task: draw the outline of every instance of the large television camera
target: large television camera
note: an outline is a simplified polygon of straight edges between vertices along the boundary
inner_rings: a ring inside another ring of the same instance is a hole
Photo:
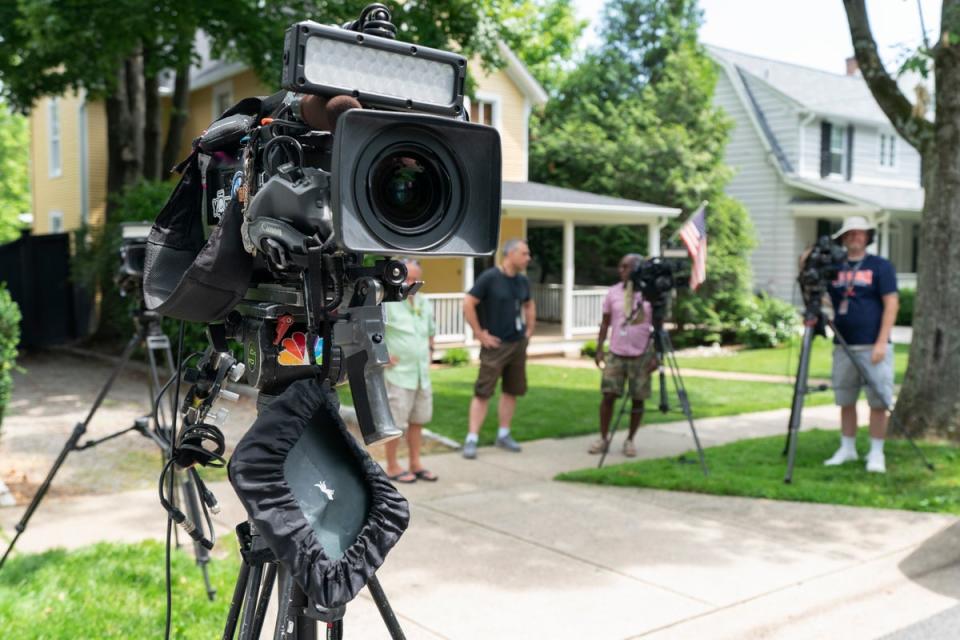
[[[675,289],[686,288],[689,284],[689,272],[690,264],[688,259],[677,256],[653,257],[643,261],[639,261],[630,276],[635,290],[639,291],[646,300],[650,302],[657,320],[662,321],[666,311],[667,304],[670,298],[670,293]]]
[[[228,334],[244,342],[247,380],[266,395],[276,395],[296,380],[317,377],[336,384],[349,380],[365,442],[369,444],[399,435],[389,411],[381,370],[389,360],[384,340],[382,302],[403,300],[423,283],[405,285],[406,267],[389,255],[486,256],[496,251],[500,214],[501,156],[499,136],[494,128],[468,122],[462,99],[467,62],[461,55],[394,40],[396,29],[383,5],[370,5],[355,22],[336,28],[307,21],[291,25],[284,40],[282,92],[265,98],[246,98],[227,111],[195,141],[193,154],[180,165],[184,177],[154,225],[147,247],[144,288],[147,305],[168,316],[195,322],[225,322]],[[384,256],[374,262],[363,255]]]

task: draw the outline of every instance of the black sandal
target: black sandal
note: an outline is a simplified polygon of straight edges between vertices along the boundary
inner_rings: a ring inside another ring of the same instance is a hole
[[[439,477],[427,469],[422,469],[418,471],[413,472],[416,479],[425,481],[430,482],[436,482]]]

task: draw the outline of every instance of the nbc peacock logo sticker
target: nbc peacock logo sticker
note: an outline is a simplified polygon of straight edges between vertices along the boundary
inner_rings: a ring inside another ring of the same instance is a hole
[[[306,366],[312,364],[308,357],[308,352],[306,347],[307,337],[303,332],[295,332],[289,337],[284,339],[281,344],[282,348],[278,356],[278,364],[282,366]],[[317,338],[314,347],[314,362],[319,364],[322,360],[322,354],[323,342],[322,338]]]

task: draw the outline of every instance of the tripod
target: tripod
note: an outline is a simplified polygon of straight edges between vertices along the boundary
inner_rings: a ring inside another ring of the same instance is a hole
[[[670,409],[667,387],[666,368],[669,368],[672,382],[676,391],[679,404],[689,424],[691,432],[698,454],[700,466],[705,477],[709,475],[703,451],[694,423],[688,395],[680,372],[675,353],[669,333],[664,326],[666,311],[666,300],[661,298],[652,302],[653,314],[653,336],[655,352],[659,363],[658,367],[660,400],[659,408],[662,413],[667,413]],[[610,434],[609,441],[612,441],[626,408],[626,404],[631,400],[625,396]],[[609,449],[609,443],[604,449],[597,467],[602,467]]]
[[[154,442],[163,452],[167,451],[170,436],[166,413],[162,402],[153,409],[156,395],[161,387],[158,361],[162,361],[170,372],[176,371],[169,339],[162,331],[159,314],[146,310],[141,300],[140,307],[132,312],[135,330],[125,347],[117,363],[97,395],[85,419],[77,423],[22,518],[15,527],[16,534],[0,560],[0,569],[26,528],[30,519],[45,496],[54,478],[70,452],[86,450],[130,432],[134,431]],[[147,355],[149,364],[148,389],[151,410],[151,414],[136,419],[132,426],[101,438],[80,443],[92,419],[117,378],[129,363],[134,351],[139,346],[143,346]],[[201,522],[201,509],[195,480],[190,473],[178,473],[180,496],[193,522]],[[208,596],[212,600],[216,594],[210,583],[207,566],[211,557],[207,549],[195,542],[194,549],[197,565],[201,568]],[[176,411],[177,398],[171,397],[170,410],[172,416]],[[154,422],[154,428],[150,428],[151,418]]]
[[[873,392],[880,397],[873,378],[852,352],[849,345],[838,331],[833,321],[824,314],[820,304],[820,298],[816,295],[810,295],[804,314],[804,331],[794,390],[785,448],[784,452],[787,456],[787,468],[784,482],[788,484],[792,483],[803,404],[805,396],[812,391],[807,385],[812,344],[820,323],[830,327],[846,355],[854,365],[860,377]],[[934,467],[901,424],[897,415],[891,412],[891,421],[895,432],[899,431],[908,441],[926,467],[933,472]],[[890,412],[890,406],[884,409]]]

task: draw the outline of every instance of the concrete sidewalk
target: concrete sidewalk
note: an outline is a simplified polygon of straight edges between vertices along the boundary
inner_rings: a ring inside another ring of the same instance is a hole
[[[557,472],[596,465],[596,458],[584,453],[592,437],[526,442],[520,455],[483,447],[477,461],[464,461],[457,452],[430,456],[427,461],[441,481],[402,486],[411,503],[411,526],[378,574],[408,638],[834,638],[874,638],[950,614],[960,598],[960,520],[947,516],[560,483],[551,480]],[[55,546],[76,547],[99,541],[162,538],[165,522],[153,489],[103,496],[49,499],[39,508],[17,549],[34,552]],[[697,429],[705,446],[753,436],[784,433],[788,410],[697,421]],[[693,446],[688,426],[682,422],[645,427],[637,438],[642,457],[675,455]],[[366,592],[348,607],[344,630],[352,637],[383,638],[388,636]],[[216,523],[227,534],[244,515],[226,482],[212,487],[225,506]],[[805,410],[805,426],[836,427],[836,408],[816,407]],[[22,514],[22,507],[0,509],[0,525],[9,532]],[[608,462],[623,461],[616,451]]]

